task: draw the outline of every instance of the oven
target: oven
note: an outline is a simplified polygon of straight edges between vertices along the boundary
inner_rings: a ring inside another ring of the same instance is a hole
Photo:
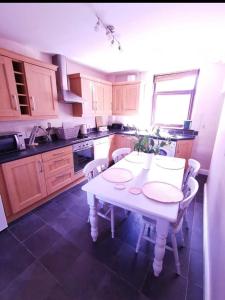
[[[82,141],[77,143],[72,146],[73,152],[74,174],[80,171],[84,168],[86,164],[94,159],[94,149],[93,140],[88,140],[86,141]]]

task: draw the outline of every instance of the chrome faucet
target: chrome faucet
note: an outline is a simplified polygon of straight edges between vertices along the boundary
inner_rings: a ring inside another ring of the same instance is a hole
[[[41,130],[45,133],[45,137],[46,136],[48,141],[51,142],[52,140],[50,133],[51,132],[46,130],[40,126],[34,126],[32,130],[30,135],[28,144],[29,146],[33,146],[35,141],[35,139],[40,129]]]

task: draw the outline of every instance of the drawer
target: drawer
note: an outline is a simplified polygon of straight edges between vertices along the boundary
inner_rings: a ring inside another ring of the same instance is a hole
[[[47,178],[46,180],[47,192],[48,195],[56,191],[72,182],[74,174],[74,170],[70,168],[65,170],[64,171]]]
[[[69,153],[69,154],[62,156],[57,156],[53,159],[45,161],[44,162],[44,166],[45,178],[50,177],[59,172],[69,168],[73,168],[73,158],[72,153]]]
[[[64,147],[59,149],[53,150],[42,154],[42,160],[45,161],[46,161],[60,157],[61,157],[70,153],[72,153],[72,146],[67,146],[69,147]]]

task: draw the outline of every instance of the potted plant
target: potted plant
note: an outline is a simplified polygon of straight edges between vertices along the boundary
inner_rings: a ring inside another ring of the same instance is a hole
[[[147,169],[148,167],[149,169],[153,155],[155,155],[160,154],[160,150],[165,146],[171,143],[171,139],[167,137],[163,137],[160,133],[160,129],[161,128],[157,127],[153,129],[151,133],[150,132],[149,134],[147,130],[145,130],[147,134],[143,135],[140,135],[140,130],[136,128],[135,129],[135,135],[137,139],[137,141],[134,146],[134,150],[138,152],[144,152],[142,153],[153,154],[151,155],[147,155],[146,157],[148,161],[147,160],[145,165]],[[149,136],[154,136],[154,138],[150,137]]]

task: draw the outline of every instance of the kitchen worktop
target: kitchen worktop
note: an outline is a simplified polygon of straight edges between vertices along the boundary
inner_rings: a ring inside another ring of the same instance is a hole
[[[28,147],[24,150],[0,155],[0,164],[19,159],[43,153],[49,151],[68,146],[81,142],[93,139],[97,139],[109,136],[113,134],[121,134],[130,136],[135,135],[135,131],[133,130],[122,131],[120,130],[108,130],[110,131],[100,132],[93,132],[89,133],[88,137],[83,139],[76,139],[62,140],[58,140],[51,142],[42,143],[36,146]],[[175,135],[171,135],[171,140],[174,141],[192,139],[194,139],[196,135],[192,134],[173,134]],[[140,132],[140,135],[148,135],[147,132],[143,131],[144,132]],[[149,136],[152,137],[154,136]]]

